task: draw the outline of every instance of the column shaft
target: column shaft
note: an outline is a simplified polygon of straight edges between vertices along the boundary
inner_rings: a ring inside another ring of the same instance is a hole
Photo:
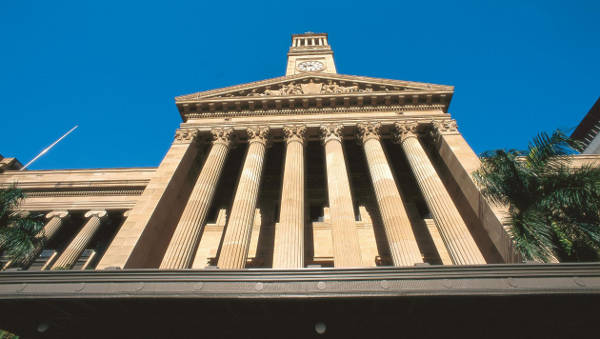
[[[349,180],[344,155],[342,141],[342,125],[321,126],[322,133],[323,132],[326,161],[326,168],[329,203],[333,244],[334,262],[334,267],[358,267],[362,266],[361,254],[351,193]]]
[[[369,170],[384,228],[388,242],[393,262],[395,266],[411,266],[417,263],[423,263],[422,256],[413,233],[410,220],[407,214],[403,200],[398,189],[379,138],[379,124],[362,124],[357,127],[362,139]]]
[[[420,189],[452,259],[453,263],[457,265],[480,264],[486,263],[467,227],[427,155],[413,132],[416,125],[397,125],[403,135],[401,144]]]
[[[85,217],[89,219],[83,227],[59,257],[52,267],[53,270],[62,268],[69,269],[76,261],[89,243],[100,226],[102,221],[107,215],[107,211],[91,211],[86,213]]]
[[[304,214],[305,209],[304,190],[304,139],[305,127],[301,127],[288,127],[284,128],[287,143],[286,150],[283,181],[281,197],[280,220],[275,229],[275,234],[273,260],[273,268],[304,268],[304,225],[305,221]]]
[[[230,217],[227,224],[221,250],[218,261],[218,267],[224,269],[244,269],[248,253],[253,220],[259,191],[268,134],[268,128],[258,128],[256,129],[248,129],[249,139],[249,146],[238,185],[233,204]]]
[[[213,138],[213,144],[195,184],[188,201],[173,235],[161,264],[160,269],[180,269],[189,268],[193,261],[208,211],[210,207],[230,146],[231,129],[225,130],[212,130]]]

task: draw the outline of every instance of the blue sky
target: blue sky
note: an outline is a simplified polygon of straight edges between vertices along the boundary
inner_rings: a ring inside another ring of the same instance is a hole
[[[258,2],[146,1],[29,1],[5,0],[0,2],[0,154],[26,162],[75,124],[81,127],[30,168],[39,169],[157,166],[169,147],[175,130],[181,121],[174,103],[175,96],[284,75],[291,33],[328,32],[339,73],[454,85],[455,93],[450,109],[465,137],[477,153],[494,148],[524,148],[530,138],[540,131],[574,128],[600,95],[600,1],[438,1],[343,2],[279,1]]]

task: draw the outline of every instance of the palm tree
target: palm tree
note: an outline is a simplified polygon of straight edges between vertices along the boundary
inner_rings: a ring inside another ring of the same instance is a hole
[[[481,186],[483,195],[492,201],[509,206],[509,221],[510,231],[516,248],[526,260],[549,262],[553,257],[561,261],[596,261],[600,259],[600,167],[589,165],[576,167],[572,165],[569,155],[581,149],[580,143],[568,138],[558,129],[550,135],[541,132],[530,144],[527,151],[503,150],[488,151],[482,154],[482,167],[473,173],[474,179]]]
[[[43,223],[40,215],[35,215],[23,213],[18,211],[19,205],[26,196],[23,191],[13,186],[6,189],[0,189],[0,251],[11,261],[12,265],[16,265],[25,264],[31,261],[37,252],[36,250],[43,247],[45,240],[43,232]]]

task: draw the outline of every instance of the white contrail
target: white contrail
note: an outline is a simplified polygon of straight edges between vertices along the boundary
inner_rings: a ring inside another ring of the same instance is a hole
[[[63,139],[78,127],[78,125],[76,125],[53,143],[42,151],[35,157],[24,166],[19,170],[21,171],[25,169],[40,157],[46,153],[59,142]]]

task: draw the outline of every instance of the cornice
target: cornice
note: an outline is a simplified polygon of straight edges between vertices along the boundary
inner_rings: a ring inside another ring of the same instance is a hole
[[[198,113],[193,110],[183,106],[182,118],[186,121],[190,119],[196,119],[220,117],[230,118],[239,117],[278,115],[299,115],[332,114],[342,114],[350,112],[366,112],[389,111],[415,111],[419,112],[432,111],[438,111],[447,112],[447,105],[441,104],[432,104],[414,105],[410,104],[408,105],[390,105],[362,106],[356,107],[341,105],[338,107],[306,107],[291,109],[287,108],[277,109],[278,108],[248,110],[244,111],[240,110],[225,111],[215,110],[211,112],[204,112]]]
[[[69,210],[70,211],[77,210],[82,211],[102,209],[105,210],[125,210],[132,209],[136,204],[139,198],[137,197],[130,196],[130,199],[120,200],[104,198],[106,199],[91,199],[88,197],[79,201],[43,201],[39,199],[25,199],[19,207],[20,210],[35,211]]]
[[[144,189],[142,186],[141,188],[135,189],[126,188],[118,190],[110,190],[105,189],[95,190],[78,190],[56,191],[25,191],[28,198],[34,198],[57,197],[79,197],[102,196],[139,196],[143,193]]]
[[[463,266],[426,266],[398,268],[390,267],[343,269],[328,268],[293,270],[254,269],[240,270],[161,270],[151,269],[87,271],[0,271],[0,299],[55,299],[106,298],[128,299],[143,298],[193,298],[197,299],[258,298],[330,298],[390,296],[401,297],[428,296],[447,296],[470,295],[474,296],[545,295],[600,294],[600,266],[597,262],[576,264],[527,264]]]
[[[327,80],[336,80],[345,81],[350,83],[355,82],[368,83],[374,85],[381,85],[405,87],[420,89],[425,89],[434,91],[453,92],[455,88],[452,86],[408,81],[352,75],[348,75],[329,73],[311,72],[307,72],[293,75],[284,76],[231,86],[188,94],[175,97],[176,103],[195,100],[221,94],[242,90],[251,90],[260,87],[278,84],[290,81],[306,79],[311,78]]]
[[[82,188],[95,188],[99,189],[121,187],[132,188],[144,188],[149,183],[150,179],[140,179],[138,180],[106,180],[84,181],[53,180],[51,181],[30,181],[26,182],[22,181],[7,181],[3,183],[0,183],[0,188],[14,185],[26,191],[30,190],[39,189],[64,190]]]

